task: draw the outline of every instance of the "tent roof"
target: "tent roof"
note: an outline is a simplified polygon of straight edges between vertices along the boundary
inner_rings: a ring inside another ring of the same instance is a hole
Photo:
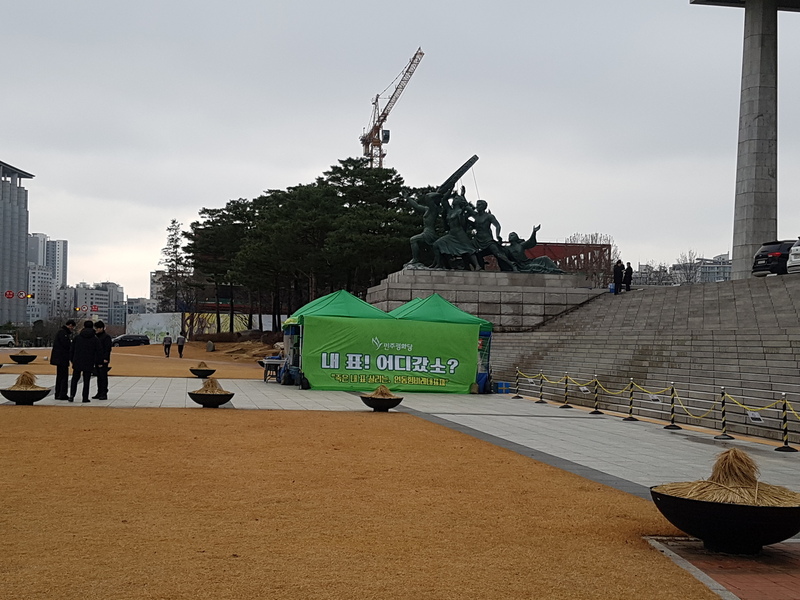
[[[449,302],[437,293],[434,293],[423,299],[416,298],[390,312],[389,315],[401,320],[407,320],[470,324],[479,324],[482,331],[491,331],[493,327],[491,322],[473,315],[462,310]]]
[[[377,319],[392,319],[393,317],[381,310],[356,297],[345,290],[338,291],[318,298],[308,303],[296,311],[285,321],[283,325],[302,324],[305,316],[330,316]]]

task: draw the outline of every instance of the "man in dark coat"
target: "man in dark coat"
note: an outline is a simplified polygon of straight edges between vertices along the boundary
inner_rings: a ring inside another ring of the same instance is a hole
[[[82,402],[86,403],[90,402],[89,398],[90,382],[93,369],[102,361],[102,350],[100,341],[95,334],[92,320],[87,320],[79,334],[73,340],[70,357],[73,369],[69,402],[73,401],[76,395],[79,380],[83,377]]]
[[[108,375],[112,344],[111,337],[106,333],[103,321],[98,321],[94,323],[95,333],[101,345],[102,360],[97,364],[97,393],[92,399],[107,400],[108,386]]]
[[[622,282],[625,286],[625,291],[627,292],[631,291],[631,287],[633,270],[630,263],[629,261],[624,271],[623,281]]]
[[[616,295],[620,293],[622,285],[624,273],[624,266],[622,261],[618,260],[615,265],[613,269],[614,289],[614,294]]]
[[[53,343],[51,355],[49,360],[50,364],[56,366],[56,379],[54,393],[55,400],[68,400],[70,349],[71,351],[72,332],[76,324],[74,320],[70,319],[57,332]]]

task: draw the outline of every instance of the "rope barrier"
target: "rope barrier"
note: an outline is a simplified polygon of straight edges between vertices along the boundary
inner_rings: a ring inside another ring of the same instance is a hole
[[[679,430],[683,428],[675,424],[675,403],[676,393],[674,385],[674,382],[671,382],[670,391],[670,424],[664,427],[664,429],[673,430]]]
[[[594,385],[594,409],[588,414],[605,414],[599,410],[599,395],[598,391],[599,387],[599,382],[595,374],[593,379]]]
[[[545,399],[544,401],[543,393],[544,377],[541,370],[540,369],[539,376],[539,399],[535,402],[538,403],[546,403]]]
[[[563,401],[558,408],[573,408],[569,403],[569,383],[581,388],[593,385],[593,410],[588,414],[604,414],[599,408],[600,391],[611,396],[618,396],[628,391],[628,415],[622,420],[631,421],[638,421],[633,415],[634,390],[657,397],[669,391],[670,398],[669,423],[664,429],[678,430],[682,428],[675,423],[676,406],[677,404],[688,417],[699,420],[707,417],[716,410],[719,402],[722,431],[715,439],[735,439],[727,433],[727,402],[729,401],[746,411],[753,413],[773,409],[781,404],[781,425],[783,445],[776,450],[787,452],[798,451],[789,445],[788,413],[792,413],[799,422],[800,415],[792,403],[787,400],[785,392],[781,394],[781,399],[761,407],[748,406],[725,392],[725,387],[721,388],[719,398],[713,401],[709,409],[701,414],[695,414],[685,404],[676,390],[674,382],[664,389],[652,391],[636,383],[633,378],[621,389],[617,391],[606,388],[599,380],[597,375],[585,382],[578,381],[565,372],[563,377],[556,380],[550,380],[541,369],[537,375],[527,375],[515,366],[515,398],[523,398],[520,394],[520,379],[525,378],[532,382],[538,380],[539,386],[537,403],[546,403],[544,396],[544,383],[554,386],[563,383]]]
[[[727,440],[734,439],[733,437],[727,434],[726,403],[726,399],[727,395],[725,392],[725,388],[721,386],[721,413],[722,431],[720,435],[714,436],[714,439]]]
[[[638,421],[638,419],[633,416],[634,389],[634,382],[632,377],[628,386],[629,390],[629,397],[628,416],[622,419],[624,421]]]
[[[565,372],[563,379],[564,383],[564,399],[563,404],[560,405],[559,408],[568,409],[574,408],[568,403],[568,386],[570,378],[569,379],[568,373]]]
[[[522,397],[519,392],[520,372],[519,368],[515,367],[516,372],[515,379],[515,395],[511,397],[514,399],[521,399]]]
[[[783,405],[782,412],[782,435],[783,445],[775,448],[776,451],[787,452],[797,452],[797,449],[789,445],[788,437],[789,433],[788,431],[787,408],[786,394],[782,392],[782,401]]]

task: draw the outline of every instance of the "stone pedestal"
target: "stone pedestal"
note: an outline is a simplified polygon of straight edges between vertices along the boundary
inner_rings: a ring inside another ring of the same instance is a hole
[[[378,285],[369,289],[366,301],[385,311],[390,311],[416,297],[423,298],[435,292],[463,310],[493,323],[495,331],[511,332],[528,331],[545,321],[562,313],[600,294],[609,292],[602,289],[591,289],[589,279],[579,275],[550,275],[506,272],[426,270],[405,269],[391,274]]]

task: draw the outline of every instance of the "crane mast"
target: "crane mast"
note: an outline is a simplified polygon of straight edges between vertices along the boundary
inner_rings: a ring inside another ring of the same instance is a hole
[[[424,55],[422,49],[418,48],[399,78],[400,79],[383,109],[379,107],[380,94],[376,95],[372,102],[373,108],[372,116],[369,126],[360,137],[363,149],[363,156],[369,157],[369,168],[382,168],[385,155],[382,149],[382,145],[389,142],[389,130],[383,130],[383,126],[390,112],[398,100]]]

